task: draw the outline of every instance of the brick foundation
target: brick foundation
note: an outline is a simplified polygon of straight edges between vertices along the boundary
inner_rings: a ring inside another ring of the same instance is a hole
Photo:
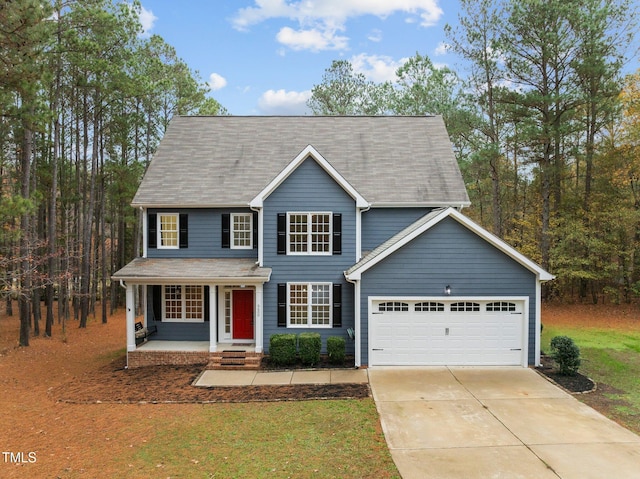
[[[128,367],[131,369],[149,366],[164,365],[194,365],[196,364],[207,365],[207,369],[259,369],[261,364],[263,353],[247,352],[241,351],[212,353],[205,351],[157,351],[137,350],[128,353]]]
[[[200,364],[205,365],[209,362],[210,354],[208,351],[143,351],[137,350],[128,352],[128,366],[130,369],[148,366],[163,365],[187,365]]]

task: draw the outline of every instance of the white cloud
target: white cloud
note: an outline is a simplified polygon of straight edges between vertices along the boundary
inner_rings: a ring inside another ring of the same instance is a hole
[[[234,27],[244,32],[254,25],[273,18],[283,18],[297,23],[300,29],[296,31],[289,27],[283,28],[278,35],[278,41],[287,40],[302,50],[307,44],[317,51],[324,44],[320,41],[323,37],[329,49],[346,49],[348,38],[335,36],[335,31],[344,31],[347,20],[366,15],[372,15],[382,18],[398,13],[404,13],[411,22],[415,22],[415,15],[419,16],[421,26],[427,27],[433,26],[444,13],[435,0],[298,0],[254,0],[254,6],[239,9],[232,21]],[[299,38],[304,35],[308,37],[311,32],[316,36],[316,41],[311,41],[307,38]],[[297,34],[295,39],[293,34]]]
[[[348,43],[348,37],[340,36],[329,30],[321,31],[315,29],[307,30],[294,30],[289,27],[284,27],[278,33],[276,37],[279,42],[284,45],[289,47],[294,50],[310,50],[315,52],[326,50],[341,50],[346,48]]]
[[[141,24],[143,32],[141,36],[146,37],[150,36],[150,30],[154,28],[155,21],[159,19],[154,15],[152,11],[144,8],[144,6],[140,6],[138,13],[139,20]]]
[[[299,92],[281,90],[268,90],[261,96],[258,102],[258,106],[261,114],[268,115],[304,115],[310,113],[306,103],[311,96],[311,90]]]
[[[377,83],[388,81],[392,82],[396,80],[396,72],[409,58],[403,58],[397,61],[394,60],[390,57],[382,55],[368,55],[363,53],[352,57],[350,61],[355,72],[364,74],[366,78]]]
[[[450,45],[444,42],[440,42],[436,48],[434,52],[435,57],[436,56],[440,56],[445,55],[449,52]]]
[[[375,29],[371,31],[367,37],[369,41],[376,42],[380,42],[382,39],[382,33],[379,29]]]
[[[214,91],[219,90],[223,88],[227,85],[227,80],[223,77],[217,73],[211,73],[209,77],[209,80],[208,84],[210,88]]]

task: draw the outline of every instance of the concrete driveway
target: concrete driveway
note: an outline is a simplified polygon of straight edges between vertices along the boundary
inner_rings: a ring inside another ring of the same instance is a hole
[[[615,423],[552,384],[532,370],[523,368],[479,368],[447,367],[419,368],[376,367],[368,370],[370,383],[386,439],[393,458],[403,478],[472,479],[508,478],[513,479],[567,479],[640,478],[640,437]]]

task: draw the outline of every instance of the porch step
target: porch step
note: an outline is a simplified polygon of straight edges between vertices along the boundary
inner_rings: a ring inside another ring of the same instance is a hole
[[[262,353],[233,350],[225,350],[220,352],[210,353],[210,358],[206,368],[207,369],[221,370],[222,369],[233,370],[242,369],[255,370],[260,369],[262,357]]]

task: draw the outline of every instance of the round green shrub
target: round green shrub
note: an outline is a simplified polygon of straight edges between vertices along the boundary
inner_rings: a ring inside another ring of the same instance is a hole
[[[345,338],[338,336],[331,336],[327,338],[327,352],[330,363],[336,365],[344,364],[346,357],[346,343]]]
[[[303,365],[308,366],[313,366],[319,364],[320,360],[321,345],[322,345],[320,333],[309,333],[300,333],[298,337],[298,346],[300,359]]]
[[[270,344],[269,355],[271,363],[276,366],[287,366],[295,364],[297,357],[296,345],[297,339],[295,334],[288,334],[275,334],[270,336]]]
[[[551,355],[555,362],[558,368],[558,372],[563,375],[574,375],[576,374],[581,363],[579,347],[574,342],[572,339],[566,336],[556,336],[550,341]]]

